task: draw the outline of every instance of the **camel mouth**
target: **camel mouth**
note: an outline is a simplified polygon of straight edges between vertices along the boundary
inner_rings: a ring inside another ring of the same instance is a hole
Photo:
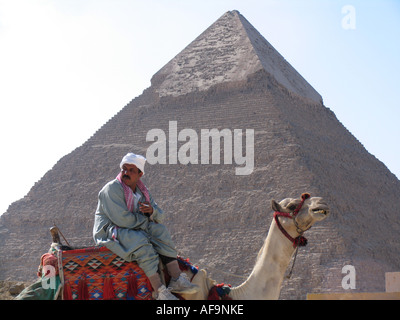
[[[311,210],[313,211],[313,213],[324,215],[326,216],[328,213],[328,211],[324,209],[316,208]]]

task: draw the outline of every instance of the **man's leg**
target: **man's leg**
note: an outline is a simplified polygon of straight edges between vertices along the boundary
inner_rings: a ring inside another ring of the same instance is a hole
[[[148,278],[153,289],[157,295],[157,299],[169,300],[177,298],[171,294],[169,290],[162,284],[160,276],[158,273],[159,256],[150,240],[150,235],[143,230],[135,230],[124,228],[118,228],[117,237],[119,250],[121,251],[120,255],[127,261],[136,261],[139,266],[144,272]]]
[[[162,224],[153,223],[149,223],[148,227],[148,231],[149,239],[155,250],[159,255],[176,259],[177,255],[177,252],[175,248],[175,245],[167,228]]]
[[[148,278],[152,286],[153,290],[157,292],[160,288],[162,285],[161,279],[159,274],[157,273],[154,274],[148,277]]]
[[[180,277],[181,271],[176,257],[168,257],[160,254],[160,258],[162,263],[165,265],[170,276],[174,279],[176,279]]]
[[[167,229],[163,224],[150,223],[148,228],[151,242],[155,250],[160,256],[163,262],[166,266],[169,273],[171,277],[171,280],[168,288],[173,292],[180,293],[196,293],[200,288],[196,285],[191,283],[186,274],[181,272],[177,259],[176,261],[177,254],[175,246]]]

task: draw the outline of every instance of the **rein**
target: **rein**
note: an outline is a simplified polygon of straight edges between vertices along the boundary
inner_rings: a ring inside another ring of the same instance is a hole
[[[308,230],[302,230],[298,225],[296,219],[297,215],[301,209],[306,199],[310,198],[310,194],[304,192],[301,196],[301,201],[293,212],[293,214],[289,213],[282,212],[276,211],[274,213],[274,218],[277,225],[280,230],[285,236],[289,240],[292,242],[293,246],[296,250],[292,267],[286,278],[290,278],[293,270],[296,259],[299,246],[306,246],[308,241],[302,234]],[[296,227],[296,231],[300,234],[295,239],[284,229],[279,220],[279,216],[288,218],[293,219],[294,223]]]

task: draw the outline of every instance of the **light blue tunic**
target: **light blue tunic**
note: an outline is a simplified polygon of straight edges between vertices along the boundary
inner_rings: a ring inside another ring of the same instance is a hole
[[[136,209],[135,212],[130,212],[127,207],[124,194],[123,187],[119,181],[116,179],[105,185],[98,195],[98,205],[96,211],[93,231],[93,235],[96,245],[105,246],[120,257],[127,261],[136,261],[148,277],[157,272],[159,255],[163,255],[169,257],[176,257],[177,255],[174,244],[166,227],[160,223],[165,215],[155,202],[150,193],[150,202],[153,209],[153,222],[147,217]],[[140,202],[145,202],[145,197],[137,187],[135,192],[140,195]],[[112,233],[115,227],[117,227],[117,241],[113,240]]]

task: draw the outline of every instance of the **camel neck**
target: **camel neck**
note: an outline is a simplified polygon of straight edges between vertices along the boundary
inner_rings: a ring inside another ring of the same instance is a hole
[[[247,299],[261,300],[268,299],[278,299],[279,297],[281,285],[283,281],[285,272],[292,256],[295,250],[292,243],[284,236],[277,226],[273,219],[266,240],[258,255],[256,263],[248,279],[242,284],[232,289],[230,295],[234,300]]]

